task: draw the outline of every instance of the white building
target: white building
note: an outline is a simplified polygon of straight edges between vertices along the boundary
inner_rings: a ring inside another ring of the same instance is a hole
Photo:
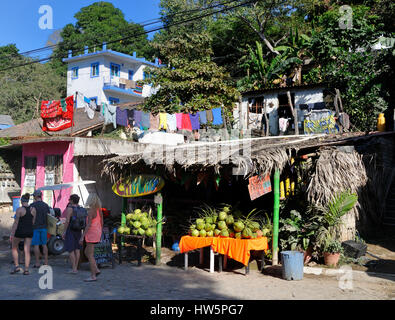
[[[142,102],[144,98],[150,95],[152,90],[150,85],[145,85],[141,88],[136,87],[136,81],[145,79],[146,75],[144,71],[145,67],[159,67],[158,58],[154,63],[150,62],[143,58],[137,58],[135,51],[132,56],[110,50],[108,50],[105,42],[101,51],[89,53],[88,47],[85,47],[85,52],[81,55],[72,57],[72,51],[69,51],[69,57],[62,60],[68,64],[67,79],[67,96],[73,95],[77,92],[81,93],[86,97],[95,100],[97,104],[107,103],[112,104],[131,102]],[[77,100],[77,107],[82,107],[83,101]]]

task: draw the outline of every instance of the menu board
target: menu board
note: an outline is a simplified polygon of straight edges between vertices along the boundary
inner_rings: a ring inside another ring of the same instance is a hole
[[[100,242],[95,245],[94,252],[94,257],[98,265],[109,263],[114,267],[114,258],[112,249],[112,245],[110,237],[110,235],[108,227],[103,227],[102,237]]]

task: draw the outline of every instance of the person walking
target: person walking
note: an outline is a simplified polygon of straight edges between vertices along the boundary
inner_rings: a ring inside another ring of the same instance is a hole
[[[90,194],[87,201],[86,205],[89,209],[88,211],[87,224],[85,229],[81,237],[80,242],[82,246],[84,239],[86,243],[86,247],[84,252],[89,262],[91,274],[90,278],[85,279],[84,281],[89,282],[95,281],[97,280],[96,276],[100,274],[100,271],[97,266],[94,256],[94,250],[95,244],[99,243],[101,239],[103,227],[103,217],[101,207],[102,207],[101,202],[99,198],[96,194]]]
[[[29,275],[30,255],[30,248],[33,235],[33,225],[35,222],[36,216],[36,212],[35,208],[29,206],[30,194],[26,193],[21,197],[21,201],[22,207],[18,208],[16,212],[15,220],[11,230],[10,239],[12,246],[12,254],[14,263],[14,267],[10,274],[20,273],[21,269],[19,265],[18,247],[20,242],[24,240],[25,268],[23,274],[25,275]]]
[[[35,201],[30,206],[35,208],[36,212],[36,217],[35,222],[33,226],[33,237],[31,245],[34,246],[35,264],[32,266],[35,268],[40,268],[40,245],[42,246],[44,261],[44,265],[48,265],[48,258],[47,235],[47,216],[50,212],[50,208],[46,203],[42,201],[42,191],[36,190],[33,195]]]
[[[69,197],[69,203],[66,209],[66,221],[64,227],[65,231],[62,236],[65,241],[65,249],[69,254],[72,270],[68,273],[73,274],[78,273],[78,267],[80,256],[80,252],[81,248],[80,241],[82,233],[82,229],[76,230],[78,229],[73,228],[74,223],[73,220],[77,219],[79,209],[84,209],[79,206],[79,195],[74,194]]]

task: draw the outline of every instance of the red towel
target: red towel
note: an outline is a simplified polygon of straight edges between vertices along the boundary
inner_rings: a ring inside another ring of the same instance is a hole
[[[62,111],[61,102],[59,101],[42,101],[41,112],[41,116],[43,120],[43,131],[60,131],[69,128],[73,125],[74,99],[74,96],[70,96],[65,99],[67,108],[65,113]]]
[[[181,129],[189,131],[192,131],[192,126],[190,118],[190,115],[188,114],[183,113],[182,116]]]

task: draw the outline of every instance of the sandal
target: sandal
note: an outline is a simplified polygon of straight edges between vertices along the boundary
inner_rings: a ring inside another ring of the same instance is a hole
[[[15,266],[14,269],[9,273],[11,274],[20,273],[21,269],[19,266]]]
[[[33,268],[40,268],[42,266],[39,266],[33,265]]]
[[[85,281],[83,282],[92,282],[97,281],[97,279],[88,278],[83,280]]]
[[[23,275],[30,275],[29,270],[25,270],[23,273]]]

